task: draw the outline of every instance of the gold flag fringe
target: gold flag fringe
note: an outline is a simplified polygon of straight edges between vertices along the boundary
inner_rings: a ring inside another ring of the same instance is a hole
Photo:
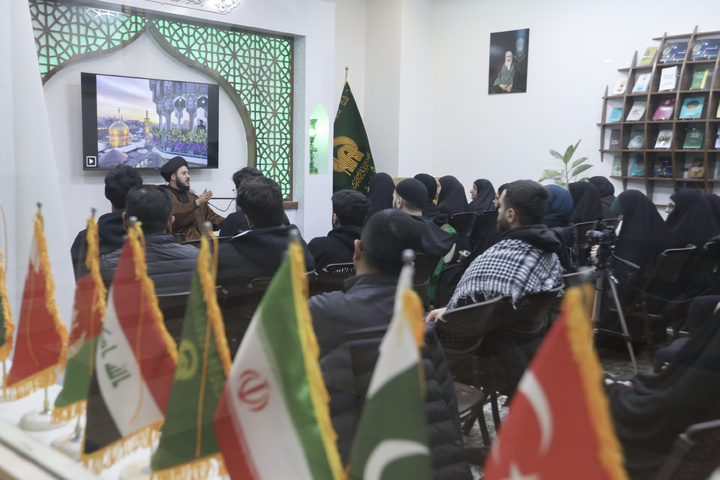
[[[86,412],[87,403],[87,399],[85,399],[60,407],[54,407],[52,411],[51,422],[53,424],[68,422],[82,415]]]
[[[86,237],[86,242],[88,246],[85,264],[88,269],[91,273],[95,289],[95,293],[93,301],[93,312],[100,311],[101,321],[104,321],[104,316],[106,309],[106,302],[107,292],[100,272],[99,259],[99,238],[98,227],[93,216],[88,219],[88,225]]]
[[[128,455],[141,448],[149,448],[153,443],[157,442],[160,436],[160,430],[165,420],[160,420],[141,429],[136,432],[113,443],[89,454],[84,453],[84,444],[86,437],[83,441],[83,449],[81,455],[81,459],[86,468],[98,475],[105,469],[112,467],[115,463],[121,460]]]
[[[304,252],[299,241],[292,241],[289,246],[289,252],[291,283],[294,303],[298,325],[299,337],[303,353],[305,368],[310,389],[311,400],[330,468],[333,473],[333,478],[337,480],[343,478],[344,470],[336,442],[337,436],[331,421],[329,405],[329,395],[318,363],[319,353],[319,346],[313,329],[311,316],[308,305],[308,281],[305,269],[305,263]]]
[[[151,472],[151,480],[200,480],[222,476],[226,476],[228,473],[221,453],[218,453],[197,459],[166,469]]]
[[[58,363],[39,372],[25,378],[12,385],[7,385],[7,380],[10,374],[9,373],[4,377],[3,384],[6,398],[13,400],[17,400],[25,397],[40,389],[50,386],[56,383],[58,375],[58,370],[62,367]]]
[[[12,343],[14,330],[9,302],[6,287],[6,273],[4,267],[4,262],[0,262],[0,300],[2,304],[2,314],[4,321],[5,335],[4,344],[0,348],[0,362],[3,362],[8,359],[13,347]],[[0,260],[5,257],[0,249]]]
[[[412,329],[412,333],[415,340],[418,357],[418,367],[419,383],[423,398],[425,395],[425,373],[422,367],[422,356],[421,349],[425,344],[424,334],[425,324],[423,317],[423,304],[418,294],[412,290],[408,289],[402,293],[402,308],[409,322]]]
[[[567,332],[568,340],[572,350],[574,360],[578,367],[585,395],[585,399],[599,444],[598,457],[610,479],[617,480],[627,480],[627,474],[623,466],[623,460],[622,451],[611,421],[609,403],[607,397],[602,390],[603,380],[602,370],[598,359],[593,347],[589,312],[586,308],[584,300],[593,295],[593,286],[588,284],[584,286],[582,291],[579,287],[566,290],[563,309],[567,316]],[[581,311],[582,315],[574,316],[573,311]]]

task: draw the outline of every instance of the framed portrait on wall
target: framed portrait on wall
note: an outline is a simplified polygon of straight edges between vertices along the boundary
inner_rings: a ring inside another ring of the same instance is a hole
[[[529,29],[522,29],[502,32],[491,33],[489,63],[489,85],[488,90],[489,94],[523,93],[527,92],[527,73],[529,42]]]

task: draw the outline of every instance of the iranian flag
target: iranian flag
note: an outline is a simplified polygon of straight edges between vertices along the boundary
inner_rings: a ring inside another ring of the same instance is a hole
[[[65,377],[62,390],[56,400],[52,415],[53,422],[64,422],[85,413],[88,392],[92,376],[96,346],[101,330],[106,307],[106,290],[101,277],[99,265],[99,244],[98,227],[93,216],[89,218],[86,239],[87,248],[85,265],[90,272],[77,280],[74,303],[72,325],[68,351]]]
[[[343,472],[327,403],[329,398],[318,362],[319,352],[307,303],[307,282],[303,249],[298,240],[293,240],[289,248],[289,254],[275,275],[246,333],[235,359],[214,419],[215,432],[230,476],[234,480],[305,479],[340,479]]]
[[[420,298],[412,289],[413,267],[407,264],[401,272],[395,300],[394,316],[380,346],[380,352],[368,390],[366,402],[357,429],[350,457],[350,479],[400,479],[429,480],[433,478],[433,471],[429,448],[424,400],[424,377],[420,347],[424,341],[423,307]]]
[[[147,276],[142,232],[138,223],[131,226],[110,287],[104,324],[95,357],[95,371],[88,395],[86,433],[83,460],[92,471],[98,473],[137,449],[150,446],[151,442],[158,439],[168,403],[177,356],[177,349],[174,341],[165,328],[162,315],[157,303],[152,280]]]
[[[34,219],[34,233],[28,270],[23,293],[13,364],[10,371],[4,378],[5,393],[11,398],[17,399],[25,397],[37,390],[52,385],[56,382],[59,371],[64,368],[68,342],[68,335],[66,329],[59,316],[54,296],[54,286],[43,228],[43,218],[39,210]]]

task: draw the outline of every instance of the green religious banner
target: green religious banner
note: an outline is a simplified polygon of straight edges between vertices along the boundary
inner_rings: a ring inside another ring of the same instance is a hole
[[[376,171],[365,128],[349,84],[346,80],[334,124],[333,173],[333,191],[345,189],[352,189],[367,194],[370,180]]]

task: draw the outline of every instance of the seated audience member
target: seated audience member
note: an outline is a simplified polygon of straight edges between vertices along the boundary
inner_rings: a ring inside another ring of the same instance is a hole
[[[199,250],[193,246],[178,244],[171,232],[174,219],[172,212],[172,201],[167,191],[161,187],[153,185],[142,185],[131,190],[127,196],[125,212],[121,215],[126,230],[131,217],[136,217],[140,223],[144,236],[147,273],[154,284],[156,294],[169,294],[189,292]],[[100,256],[100,270],[106,287],[110,287],[122,250],[122,249]]]
[[[237,201],[245,216],[250,229],[245,231],[219,246],[219,260],[217,278],[217,284],[222,286],[230,293],[242,291],[246,285],[256,278],[273,276],[284,258],[290,238],[290,231],[298,227],[283,225],[283,200],[280,186],[274,181],[264,176],[245,180]],[[311,271],[315,267],[313,259],[307,249],[307,245],[302,241],[305,250],[307,271]]]
[[[712,231],[714,232],[713,236],[720,235],[720,197],[713,193],[706,193],[705,197],[710,213],[710,217],[709,221],[711,225]]]
[[[468,204],[465,192],[461,184],[454,176],[449,175],[439,178],[440,188],[438,195],[438,207],[440,211],[448,216],[448,220],[453,215],[457,213],[463,213],[468,211]]]
[[[471,201],[468,206],[469,211],[474,211],[480,213],[494,209],[493,203],[496,193],[494,187],[490,181],[485,179],[476,179],[470,191],[471,197]]]
[[[563,245],[557,253],[565,273],[577,272],[579,267],[578,250],[576,245],[577,237],[577,232],[574,224],[570,223],[569,217],[573,206],[573,201],[570,193],[565,189],[557,185],[550,185],[545,188],[550,192],[551,196],[547,211],[542,223],[546,225],[555,233]]]
[[[689,188],[681,188],[673,193],[665,210],[668,214],[666,222],[672,233],[676,248],[682,248],[689,244],[695,245],[699,250],[714,234],[710,209],[704,194],[698,190]]]
[[[316,237],[309,242],[308,247],[315,261],[315,268],[319,270],[330,264],[352,262],[354,249],[354,241],[360,238],[362,227],[367,217],[369,202],[366,196],[357,191],[346,189],[334,193],[332,197],[332,204],[333,208],[332,221],[333,229],[324,237]]]
[[[611,207],[615,199],[615,194],[614,196],[615,189],[613,185],[606,177],[600,176],[589,177],[588,182],[594,185],[597,189],[600,196],[603,219],[612,219],[617,218],[617,214],[612,211]]]
[[[338,436],[337,441],[339,452],[344,463],[348,462],[352,444],[378,354],[378,347],[393,316],[398,277],[403,265],[401,256],[404,249],[418,249],[421,244],[419,225],[403,212],[389,209],[377,213],[368,219],[360,240],[355,241],[353,261],[358,275],[345,280],[346,292],[332,292],[310,297],[309,305],[320,350],[320,363],[330,396],[330,408],[333,425]],[[425,329],[425,345],[422,350],[426,395],[425,399],[431,455],[435,479],[462,480],[471,478],[463,447],[452,380],[444,353],[432,326]]]
[[[623,382],[606,379],[606,389],[616,434],[622,446],[627,471],[631,480],[648,480],[654,478],[671,451],[678,435],[694,424],[720,418],[720,361],[720,313],[716,312],[696,331],[678,351],[669,365],[658,373],[640,373]]]
[[[445,214],[441,213],[435,202],[436,199],[440,190],[440,186],[433,176],[424,173],[416,174],[414,178],[424,184],[427,190],[428,194],[426,201],[423,205],[422,212],[422,216],[429,218],[437,225],[441,227],[447,223],[447,217]]]
[[[597,188],[592,184],[585,181],[571,183],[567,186],[572,197],[573,203],[573,209],[570,215],[570,220],[573,224],[602,220],[603,216],[600,198]]]
[[[118,165],[105,176],[105,197],[111,202],[111,213],[107,213],[100,216],[97,223],[99,240],[99,254],[103,255],[111,252],[123,246],[125,231],[122,218],[127,194],[133,188],[142,185],[142,178],[138,170],[126,165]],[[90,272],[85,265],[87,251],[86,242],[87,229],[83,229],[76,237],[71,247],[71,256],[76,280]]]
[[[204,190],[199,196],[190,190],[190,175],[187,162],[182,157],[176,156],[171,159],[161,167],[160,174],[168,183],[164,188],[170,193],[173,203],[173,213],[175,220],[172,233],[179,236],[184,241],[199,240],[201,236],[201,227],[204,222],[212,222],[214,230],[218,230],[224,218],[213,211],[208,204],[213,195],[212,191]]]
[[[432,222],[434,221],[422,216],[422,207],[427,196],[427,189],[420,181],[413,179],[405,179],[398,183],[393,194],[393,207],[408,213],[419,226],[422,233],[422,252],[441,257],[452,256],[451,252],[455,244],[455,239],[453,235],[443,230]]]
[[[392,208],[393,204],[393,193],[395,189],[395,184],[392,178],[387,173],[381,172],[377,172],[371,179],[369,183],[368,196],[370,203],[368,215],[368,218],[377,212],[385,209]]]

